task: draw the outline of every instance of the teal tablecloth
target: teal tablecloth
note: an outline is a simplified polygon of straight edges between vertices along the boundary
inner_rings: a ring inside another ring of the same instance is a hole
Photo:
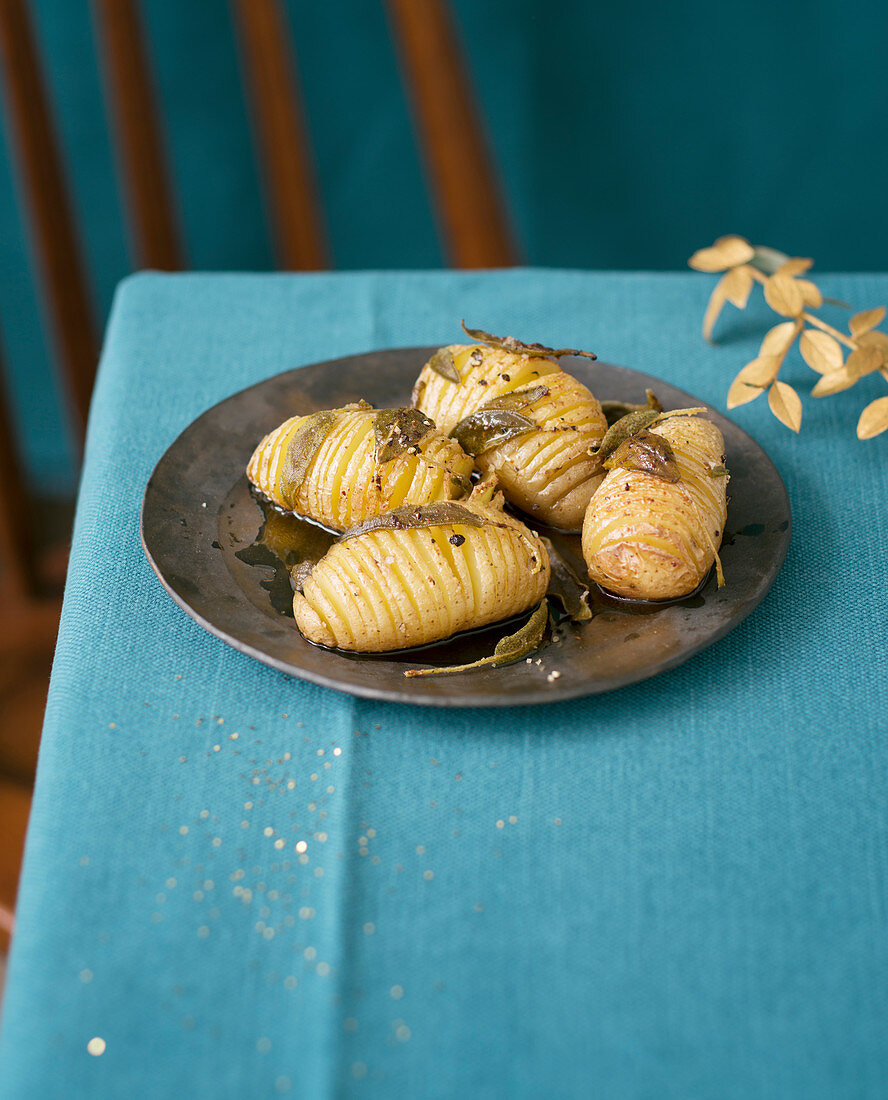
[[[454,340],[460,316],[493,330],[597,350],[602,358],[661,376],[720,407],[730,378],[754,353],[767,317],[763,308],[722,321],[723,347],[707,347],[698,330],[711,279],[697,276],[530,272],[273,276],[142,276],[123,284],[113,312],[95,398],[65,609],[50,696],[3,1018],[1,1088],[8,1097],[260,1096],[814,1098],[885,1096],[888,1088],[888,868],[885,621],[886,445],[855,440],[856,411],[884,389],[878,375],[839,397],[807,401],[801,438],[778,426],[761,400],[733,414],[771,453],[790,490],[796,528],[786,565],[764,604],[726,639],[674,671],[614,694],[524,711],[449,712],[362,701],[286,678],[212,639],[171,603],[141,554],[138,530],[140,499],[152,466],[180,431],[205,408],[238,389],[292,366],[373,348]],[[863,307],[888,301],[888,277],[829,276],[823,289]],[[814,377],[799,359],[786,366],[786,379],[806,389]]]

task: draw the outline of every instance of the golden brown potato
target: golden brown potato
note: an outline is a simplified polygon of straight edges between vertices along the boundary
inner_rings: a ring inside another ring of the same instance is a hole
[[[471,489],[472,462],[456,441],[448,438],[427,418],[411,409],[375,410],[364,404],[287,420],[262,440],[251,458],[247,470],[248,479],[275,504],[340,531],[405,504],[454,499],[466,495]]]
[[[453,433],[475,457],[475,465],[485,476],[495,475],[507,499],[535,518],[565,530],[580,530],[587,503],[602,477],[599,464],[588,452],[599,445],[607,426],[600,404],[590,391],[551,359],[481,345],[451,346],[438,352],[445,355],[449,372],[459,376],[458,383],[435,369],[431,362],[424,366],[414,390],[413,405],[432,418],[442,431]],[[508,436],[496,442],[497,426]]]
[[[726,485],[728,478],[724,471],[723,438],[718,428],[708,420],[687,416],[676,416],[654,423],[649,432],[671,445],[679,479],[673,483],[644,470],[615,467],[605,477],[588,506],[582,531],[582,548],[591,579],[606,590],[624,597],[649,600],[674,599],[691,593],[711,568],[723,535],[726,516]]]
[[[521,522],[503,512],[500,494],[489,504],[490,487],[478,488],[469,500],[403,508],[346,533],[311,570],[293,599],[296,624],[307,639],[322,645],[357,651],[384,651],[426,644],[518,614],[542,600],[549,580],[549,560],[544,546]]]

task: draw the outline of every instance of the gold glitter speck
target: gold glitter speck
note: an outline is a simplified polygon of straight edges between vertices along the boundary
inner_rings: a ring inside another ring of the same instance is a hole
[[[205,925],[198,926],[197,933],[198,937],[202,938],[206,938],[209,936],[210,932],[209,926]]]
[[[289,990],[295,989],[298,984],[298,979],[293,975],[288,975],[284,980],[284,987]]]
[[[307,851],[308,846],[306,841],[300,839],[295,846],[295,850],[299,853],[303,853]]]
[[[91,1038],[87,1044],[87,1050],[89,1054],[95,1057],[101,1056],[106,1051],[106,1041],[102,1038],[98,1036]]]
[[[92,981],[94,976],[92,971],[89,969],[84,969],[80,971],[78,976],[81,983],[86,984]]]
[[[503,829],[505,825],[505,821],[501,819],[496,821],[496,828],[499,829]]]
[[[184,836],[188,834],[189,830],[188,825],[183,825],[179,827],[179,831],[180,835]]]
[[[405,1024],[401,1024],[396,1029],[395,1033],[396,1037],[399,1042],[407,1042],[411,1036],[411,1029]]]
[[[271,1040],[266,1037],[263,1037],[257,1040],[256,1047],[257,1051],[261,1053],[267,1053],[271,1050],[272,1046]]]
[[[427,870],[423,872],[423,878],[428,881],[432,880],[434,877],[434,872],[431,870]]]
[[[319,976],[328,976],[330,973],[330,965],[324,961],[318,963],[316,970]]]
[[[334,747],[333,752],[334,756],[340,756],[342,753],[342,748],[340,747]]]
[[[167,889],[174,889],[177,885],[177,878],[171,877],[166,880],[166,885]]]
[[[317,952],[315,948],[310,946],[306,948],[303,953],[305,960],[311,962],[316,958]]]
[[[363,931],[365,935],[373,935],[376,930],[375,924],[372,922],[366,922],[363,926]]]
[[[390,994],[391,998],[395,1000],[399,1000],[403,998],[404,994],[404,990],[402,986],[398,985],[393,985],[390,990]]]
[[[266,837],[270,837],[273,835],[274,831],[273,827],[268,826],[264,828],[263,832]]]
[[[415,850],[416,850],[416,854],[421,855],[425,854],[426,850],[425,845],[418,845]]]
[[[517,824],[517,816],[515,815],[510,815],[508,819],[509,823],[513,825]]]
[[[282,838],[278,838],[274,843],[274,847],[277,849],[282,849],[285,845],[286,841]]]

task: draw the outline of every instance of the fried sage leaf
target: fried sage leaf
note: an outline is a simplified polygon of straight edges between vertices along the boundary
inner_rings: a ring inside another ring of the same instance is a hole
[[[658,411],[652,408],[633,411],[623,416],[610,426],[598,448],[594,453],[603,461],[610,457],[625,441],[638,432],[649,427],[660,415]]]
[[[500,410],[519,411],[530,406],[540,399],[549,395],[550,391],[547,385],[537,385],[511,391],[492,398],[482,406],[482,410]]]
[[[680,479],[680,473],[673,448],[666,438],[644,429],[624,440],[619,446],[604,462],[605,469],[610,470],[620,468],[644,472],[670,483],[677,483]]]
[[[585,357],[594,360],[598,358],[594,353],[570,348],[555,349],[536,343],[525,343],[509,336],[505,337],[499,337],[479,329],[471,329],[466,326],[463,319],[461,326],[464,332],[473,339],[492,347],[512,353],[531,357],[558,358],[569,355]]]
[[[451,351],[446,347],[438,350],[431,358],[428,365],[437,373],[446,379],[460,385],[461,380],[459,372],[457,368]]]
[[[374,456],[379,463],[387,463],[417,444],[426,435],[435,428],[434,421],[416,409],[402,407],[394,409],[381,410],[373,416],[373,427],[376,444]]]
[[[450,437],[456,439],[465,452],[473,456],[478,456],[507,440],[538,427],[535,423],[521,413],[507,409],[481,408],[461,420],[450,433]]]
[[[491,522],[481,515],[453,501],[440,501],[424,505],[403,506],[388,514],[372,517],[359,525],[348,530],[340,537],[342,542],[357,536],[381,530],[405,530],[438,526],[449,524],[458,524],[480,528],[486,522]]]
[[[447,674],[466,671],[489,665],[497,667],[512,663],[532,653],[541,643],[548,623],[549,615],[547,601],[543,599],[528,620],[518,631],[501,639],[497,644],[492,655],[465,664],[423,669],[407,669],[403,675],[410,677]]]
[[[605,415],[608,425],[611,426],[624,416],[632,412],[654,409],[660,412],[664,411],[661,403],[650,389],[646,389],[646,404],[635,404],[616,401],[605,401],[600,404]]]
[[[341,410],[326,410],[309,416],[300,424],[289,443],[281,474],[280,485],[282,497],[289,503],[293,500],[306,475],[307,470],[339,415]]]
[[[588,603],[589,588],[582,584],[575,572],[560,554],[548,538],[542,537],[550,561],[550,578],[547,594],[560,602],[566,614],[575,622],[592,619],[592,613]]]

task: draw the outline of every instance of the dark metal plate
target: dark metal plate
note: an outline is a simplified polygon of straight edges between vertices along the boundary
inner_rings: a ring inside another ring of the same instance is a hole
[[[408,404],[414,378],[434,348],[408,348],[369,353],[301,368],[273,377],[234,395],[207,411],[185,430],[162,457],[148,482],[142,508],[142,541],[148,559],[172,598],[206,629],[235,648],[282,671],[350,694],[417,704],[448,706],[511,706],[556,701],[615,689],[673,667],[724,636],[758,605],[777,576],[786,555],[791,529],[789,502],[780,475],[761,448],[737,426],[711,409],[709,414],[723,432],[731,475],[726,538],[721,553],[727,585],[719,591],[712,577],[692,599],[642,612],[599,604],[593,620],[559,630],[560,639],[540,650],[532,662],[437,677],[404,678],[404,669],[428,663],[457,663],[491,651],[503,628],[457,638],[433,648],[371,657],[324,650],[305,641],[273,595],[274,569],[248,564],[236,555],[254,542],[264,519],[243,472],[257,441],[287,417],[339,406],[363,398],[380,408]],[[651,387],[667,409],[700,405],[701,401],[659,380],[628,369],[572,357],[563,365],[604,400],[644,401],[644,388]],[[557,543],[576,564],[581,564],[578,536],[560,536]]]

